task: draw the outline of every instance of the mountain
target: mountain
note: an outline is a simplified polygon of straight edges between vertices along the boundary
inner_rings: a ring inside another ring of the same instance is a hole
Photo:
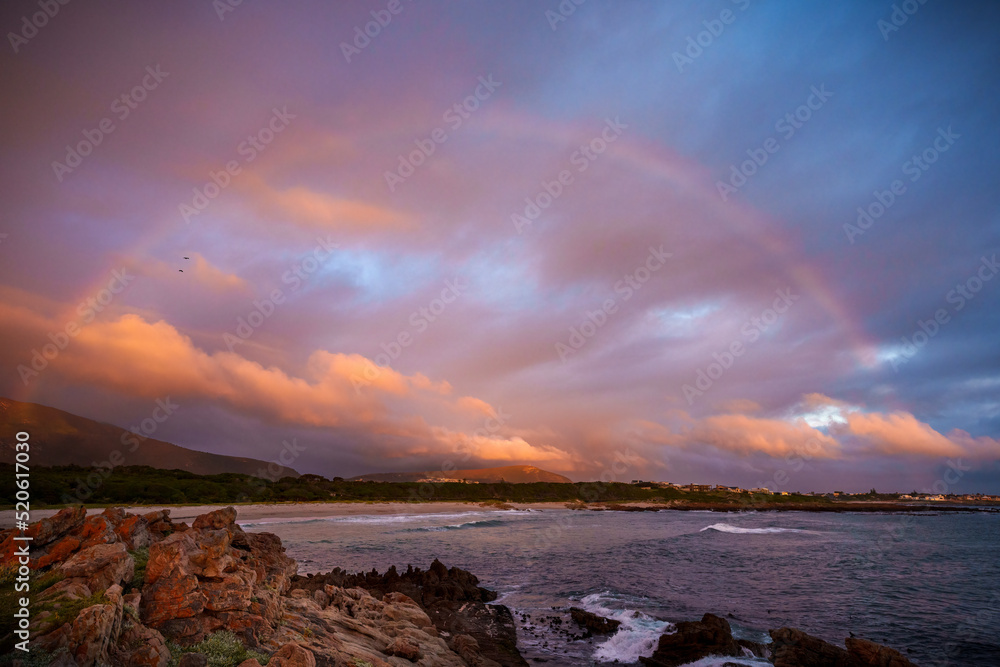
[[[0,463],[13,463],[15,459],[15,434],[22,430],[30,434],[30,454],[29,467],[67,465],[115,467],[122,465],[147,466],[163,469],[179,469],[202,475],[226,473],[247,474],[274,479],[286,476],[298,477],[299,473],[292,469],[256,459],[213,454],[194,450],[150,438],[142,438],[120,427],[95,421],[45,406],[0,397]]]
[[[429,479],[438,480],[442,479],[474,481],[484,483],[495,483],[503,481],[514,483],[545,482],[556,483],[573,483],[567,477],[531,466],[521,465],[468,470],[457,470],[449,472],[437,471],[433,472],[391,473],[379,473],[354,477],[350,481],[413,482]]]

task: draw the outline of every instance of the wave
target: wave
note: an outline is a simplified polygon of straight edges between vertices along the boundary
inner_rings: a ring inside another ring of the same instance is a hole
[[[618,608],[631,601],[628,597],[618,596],[608,591],[585,596],[580,601],[580,605],[583,609],[603,617],[619,621],[621,624],[615,634],[597,647],[593,655],[594,659],[601,662],[635,663],[642,657],[650,657],[655,650],[661,635],[674,627],[670,623],[656,619],[642,612],[627,608]]]
[[[476,527],[492,527],[504,525],[504,521],[500,519],[488,519],[442,526],[432,526],[407,529],[402,532],[438,532],[462,529]]]
[[[506,514],[506,512],[497,511],[493,512],[434,513],[379,515],[331,516],[325,517],[294,517],[237,521],[241,527],[249,527],[261,525],[292,524],[317,522],[332,523],[385,525],[400,523],[408,523],[425,520],[465,518],[473,516],[486,516],[498,514]]]
[[[699,531],[702,532],[709,530],[714,530],[719,532],[739,534],[764,534],[787,533],[813,533],[813,531],[802,529],[773,527],[757,528],[744,528],[724,523],[718,523],[707,526]]]

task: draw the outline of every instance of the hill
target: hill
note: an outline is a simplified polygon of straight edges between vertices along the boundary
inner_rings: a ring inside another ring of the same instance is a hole
[[[378,473],[354,477],[351,481],[408,482],[416,482],[424,480],[466,480],[471,482],[488,483],[498,483],[502,481],[510,483],[528,483],[537,482],[560,483],[573,483],[567,477],[531,466],[523,465],[464,470],[457,470],[449,472],[437,471],[432,472],[428,471],[407,473]]]
[[[284,476],[299,477],[299,472],[283,466],[272,476],[276,464],[250,458],[213,454],[194,450],[151,438],[141,438],[120,427],[95,421],[50,407],[0,398],[0,442],[0,463],[14,463],[15,434],[22,430],[30,434],[31,466],[99,466],[109,461],[109,466],[147,466],[160,469],[177,469],[201,475],[232,473],[279,478]]]

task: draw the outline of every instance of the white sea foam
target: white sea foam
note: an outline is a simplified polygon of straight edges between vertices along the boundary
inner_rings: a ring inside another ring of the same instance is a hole
[[[766,660],[759,658],[725,657],[713,656],[709,656],[690,663],[687,663],[681,667],[719,667],[728,664],[742,665],[756,667],[762,665],[770,665],[771,663]]]
[[[724,523],[716,523],[703,528],[700,532],[710,530],[714,530],[719,532],[739,534],[763,534],[786,533],[811,533],[811,531],[800,529],[775,527],[755,528],[744,528]]]
[[[588,595],[581,599],[581,607],[602,617],[620,621],[621,625],[613,636],[598,646],[593,656],[598,662],[608,662],[633,663],[638,661],[639,657],[648,657],[652,655],[662,634],[672,628],[670,623],[653,618],[644,613],[628,609],[616,609],[606,605],[622,602],[609,592]]]

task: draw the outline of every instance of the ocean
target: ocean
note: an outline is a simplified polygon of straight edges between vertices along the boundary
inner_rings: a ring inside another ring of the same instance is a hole
[[[458,513],[240,521],[246,530],[272,532],[281,537],[289,555],[299,561],[301,573],[327,572],[336,566],[352,572],[412,565],[426,569],[433,559],[471,571],[511,609],[517,619],[519,648],[530,664],[565,665],[637,664],[639,655],[650,655],[658,638],[674,621],[697,620],[708,611],[729,619],[736,636],[766,642],[768,629],[789,625],[841,646],[849,633],[897,648],[921,667],[943,665],[997,667],[1000,658],[1000,514],[858,514],[677,512],[601,512],[554,509],[529,511],[478,511]],[[623,622],[615,635],[582,639],[565,610],[574,605]],[[727,658],[732,663],[754,665],[760,661]],[[695,663],[701,667],[725,662],[709,659]]]

